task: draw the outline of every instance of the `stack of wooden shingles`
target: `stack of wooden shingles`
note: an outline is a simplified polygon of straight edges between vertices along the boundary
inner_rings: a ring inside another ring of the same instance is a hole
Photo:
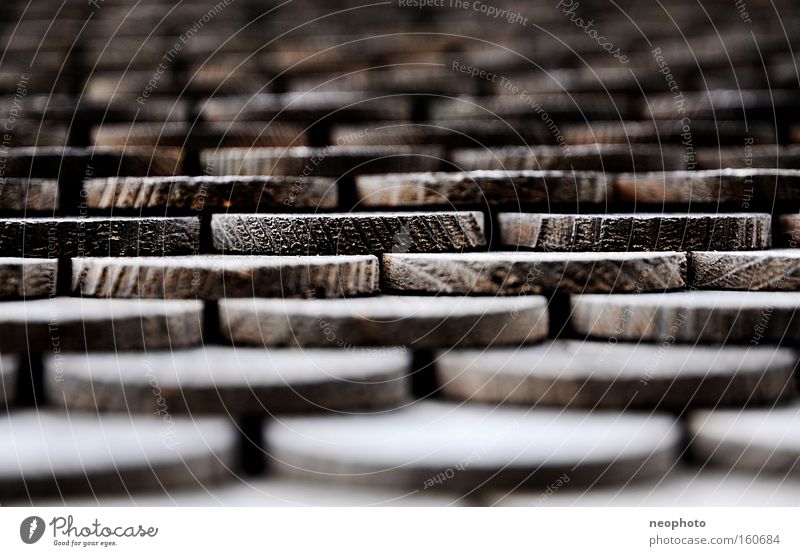
[[[800,411],[794,404],[799,266],[800,151],[797,147],[800,92],[787,37],[800,22],[762,9],[747,21],[726,2],[633,7],[625,16],[594,4],[512,3],[500,18],[474,7],[349,6],[345,3],[200,2],[188,4],[68,1],[53,20],[54,3],[3,5],[2,113],[4,124],[0,233],[2,393],[10,409],[0,432],[0,501],[153,488],[164,491],[223,478],[251,483],[255,474],[382,486],[387,498],[444,490],[450,500],[491,501],[542,501],[542,491],[596,492],[607,481],[613,497],[634,478],[649,492],[676,474],[703,483],[707,463],[782,477],[798,470]],[[607,43],[604,48],[583,26],[589,19]]]

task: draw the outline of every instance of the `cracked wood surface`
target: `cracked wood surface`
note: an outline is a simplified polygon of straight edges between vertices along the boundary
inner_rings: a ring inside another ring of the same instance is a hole
[[[214,246],[218,250],[224,252],[285,255],[338,255],[375,254],[386,252],[443,252],[477,248],[486,244],[483,229],[483,214],[478,212],[428,212],[398,213],[299,214],[295,215],[259,214],[213,215],[211,222]]]
[[[705,214],[685,214],[657,213],[576,215],[564,214],[500,213],[498,217],[502,245],[550,251],[643,251],[744,250],[766,249],[771,243],[771,218],[769,213]]]
[[[378,286],[378,261],[374,256],[304,257],[238,256],[201,255],[182,257],[76,258],[72,260],[72,290],[75,295],[101,297],[184,299],[223,299],[227,297],[336,297],[376,293]]]
[[[557,291],[572,293],[638,292],[681,288],[685,286],[686,266],[686,254],[673,252],[655,253],[604,253],[600,255],[589,253],[546,253],[491,252],[485,253],[441,254],[384,254],[382,261],[382,287],[388,290],[460,295],[513,295],[551,293]]]

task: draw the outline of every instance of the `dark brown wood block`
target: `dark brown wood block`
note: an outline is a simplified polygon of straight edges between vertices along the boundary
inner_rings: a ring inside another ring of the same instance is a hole
[[[756,120],[760,118],[770,119],[796,112],[800,97],[800,91],[785,89],[757,90],[740,88],[736,89],[711,90],[682,93],[680,106],[685,110],[680,114],[693,120],[704,119],[739,119]],[[675,93],[650,96],[642,109],[644,118],[669,119],[675,118],[677,114]]]
[[[111,353],[65,354],[60,360],[50,357],[46,364],[49,396],[54,403],[65,403],[69,408],[91,411],[155,414],[165,406],[173,413],[240,415],[244,413],[322,413],[330,411],[352,412],[396,407],[411,401],[409,377],[411,354],[399,351],[292,350],[266,350],[259,348],[209,346],[204,348],[165,352],[119,354]]]
[[[779,235],[776,242],[780,245],[795,248],[800,244],[800,214],[783,214],[778,216],[778,222],[777,231]]]
[[[766,251],[746,252],[727,252],[715,251],[703,252],[699,251],[691,254],[692,287],[706,289],[763,290],[772,291],[800,291],[800,250],[788,249],[776,249]]]
[[[743,210],[747,210],[753,203],[770,204],[783,201],[795,202],[800,200],[800,170],[780,169],[744,168],[734,169],[694,171],[661,172],[630,174],[622,174],[613,178],[614,198],[620,201],[647,204],[682,203],[739,203]]]
[[[685,286],[686,257],[683,253],[667,252],[655,254],[643,253],[549,253],[492,252],[486,253],[436,254],[384,254],[382,264],[382,289],[433,294],[476,295],[516,295],[550,293],[557,291],[573,293],[598,293],[648,291],[681,288]]]
[[[753,250],[768,248],[771,242],[770,215],[765,213],[703,214],[657,213],[578,215],[519,213],[501,213],[497,216],[500,223],[501,241],[503,245],[551,251],[633,251],[670,250],[678,251],[699,250]]]
[[[203,308],[200,301],[105,299],[84,299],[60,297],[30,301],[8,301],[0,304],[0,351],[11,353],[28,351],[58,354],[63,351],[167,349],[197,345],[202,341],[201,332]]]
[[[360,71],[343,72],[338,67],[326,69],[329,73],[332,69],[337,73],[308,74],[300,76],[290,77],[288,87],[291,92],[304,92],[308,91],[323,92],[355,92],[370,91],[376,94],[407,95],[421,94],[438,95],[449,97],[459,95],[478,93],[481,82],[467,74],[455,72],[450,68],[431,64],[401,64],[379,68],[364,68]]]
[[[0,219],[0,252],[7,255],[28,257],[109,256],[165,255],[190,253],[198,249],[200,221],[195,217],[64,217],[60,218],[10,218]]]
[[[523,144],[553,144],[556,140],[544,124],[538,125],[534,122],[518,122],[483,119],[465,120],[435,120],[422,123],[398,121],[394,122],[378,122],[371,124],[358,125],[350,124],[337,125],[332,129],[331,144],[342,145],[436,145],[461,148]]]
[[[485,244],[482,212],[416,212],[405,213],[295,214],[291,215],[269,214],[250,215],[246,214],[213,215],[211,223],[214,247],[222,252],[285,255],[334,255],[379,254],[385,252],[443,252],[477,248]]]
[[[213,255],[180,257],[77,258],[72,260],[72,288],[75,295],[102,297],[180,299],[219,299],[236,297],[336,297],[376,293],[378,285],[379,262],[374,256],[290,257]]]
[[[30,147],[34,146],[41,147],[49,146],[62,148],[68,144],[69,128],[65,125],[51,123],[34,120],[13,121],[13,129],[9,130],[4,126],[3,142],[5,147]],[[8,114],[9,112],[3,110],[3,103],[0,99],[0,114]],[[21,113],[23,109],[19,109]]]
[[[559,135],[558,124],[569,121],[604,120],[630,119],[636,116],[636,108],[624,98],[612,98],[607,94],[576,94],[556,93],[552,94],[502,95],[486,97],[465,97],[437,99],[430,108],[432,119],[488,118],[538,120],[545,121],[554,131],[553,136]]]
[[[38,297],[55,294],[58,264],[57,259],[45,259],[5,257],[0,257],[0,298],[25,298]]]
[[[410,173],[360,176],[356,178],[356,193],[360,205],[396,207],[434,205],[504,205],[602,203],[606,201],[606,177],[600,172],[528,171],[476,171],[456,173]]]
[[[21,177],[11,177],[9,178],[0,178],[0,211],[12,211],[16,212],[25,211],[37,212],[54,211],[59,208],[58,180]]]
[[[329,209],[337,207],[338,191],[334,180],[328,178],[268,176],[169,176],[165,177],[118,177],[91,179],[84,182],[85,199],[88,207],[99,209],[178,210],[209,211],[242,211],[308,209]]]
[[[696,412],[689,418],[690,448],[694,457],[699,461],[726,468],[751,472],[758,474],[775,474],[785,479],[800,476],[800,405],[796,402],[791,405],[748,410],[722,409]]]
[[[0,441],[5,447],[0,454],[0,498],[4,503],[73,494],[116,492],[126,493],[145,490],[166,492],[173,488],[203,485],[229,477],[236,447],[236,432],[226,419],[172,419],[165,410],[159,416],[101,415],[77,412],[66,414],[61,412],[28,410],[15,412],[0,418]]]
[[[753,345],[786,342],[797,342],[800,338],[800,294],[792,292],[689,291],[685,292],[624,295],[589,294],[573,296],[571,320],[573,328],[579,333],[595,337],[639,341],[676,342],[734,344],[749,344]]]
[[[435,147],[416,147],[331,146],[318,148],[298,147],[278,148],[236,148],[201,151],[201,162],[210,175],[266,175],[303,177],[318,176],[339,178],[346,175],[356,175],[373,173],[436,171],[442,166],[443,152]]]
[[[290,418],[281,426],[269,426],[265,433],[265,441],[278,473],[341,482],[389,485],[409,490],[452,489],[463,492],[473,492],[477,489],[543,487],[566,475],[571,486],[623,482],[638,478],[661,476],[674,462],[681,433],[674,421],[667,416],[630,413],[569,411],[544,409],[535,411],[506,407],[419,402],[410,407],[368,416]]]
[[[465,346],[514,345],[543,339],[548,332],[547,300],[539,296],[498,298],[408,297],[383,296],[370,298],[313,300],[228,299],[220,302],[221,333],[235,342],[249,345],[348,348],[355,346],[384,346],[407,345],[416,348],[448,348],[457,345]]]
[[[597,145],[559,146],[505,147],[490,149],[465,149],[453,151],[451,163],[462,171],[473,170],[583,170],[607,172],[628,172],[686,170],[684,151],[681,147],[650,145]]]
[[[791,169],[800,169],[800,145],[749,145],[745,143],[739,147],[730,147],[714,148],[708,147],[696,149],[696,159],[699,169],[744,168]]]
[[[301,126],[278,122],[243,122],[196,124],[168,122],[164,123],[144,123],[101,125],[93,130],[93,143],[98,146],[107,147],[155,146],[164,147],[178,147],[188,149],[243,147],[272,147],[303,146],[307,144],[307,139]]]
[[[201,101],[201,115],[208,121],[226,122],[237,121],[285,121],[316,122],[320,120],[337,122],[399,120],[409,120],[411,116],[411,106],[410,99],[384,96],[376,98],[366,93],[352,92],[303,92],[305,93],[219,96]]]
[[[438,383],[447,396],[472,402],[516,404],[594,409],[606,408],[625,409],[633,408],[683,411],[687,407],[716,407],[720,405],[772,404],[795,393],[793,374],[798,358],[795,352],[785,348],[723,346],[719,347],[674,345],[666,348],[661,344],[577,341],[557,341],[518,349],[458,350],[441,354],[436,360]]]
[[[151,149],[138,147],[115,148],[73,147],[21,147],[7,149],[6,154],[4,175],[11,177],[57,178],[63,176],[76,179],[106,176],[131,175],[174,175],[180,167],[181,157],[179,149],[164,148],[155,152]]]
[[[689,123],[678,120],[615,121],[597,121],[586,123],[577,123],[564,125],[563,136],[567,144],[573,145],[598,143],[603,144],[678,144],[691,139],[691,145],[743,145],[747,141],[754,141],[760,144],[774,143],[776,139],[774,126],[759,122],[693,120]]]

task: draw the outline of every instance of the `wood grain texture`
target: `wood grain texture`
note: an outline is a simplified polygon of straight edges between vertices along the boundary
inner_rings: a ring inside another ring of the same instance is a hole
[[[725,468],[765,474],[775,474],[785,479],[800,476],[800,405],[796,402],[790,405],[758,409],[737,410],[727,409],[694,412],[689,418],[690,448],[696,460]]]
[[[323,413],[333,411],[352,412],[396,407],[410,401],[410,353],[384,351],[302,350],[272,350],[268,352],[261,348],[208,346],[204,348],[142,354],[91,353],[87,354],[65,354],[60,360],[50,357],[46,363],[49,396],[54,403],[65,403],[70,408],[92,411],[155,414],[166,407],[172,413],[239,415],[246,413]]]
[[[30,301],[8,301],[0,304],[0,352],[17,353],[27,351],[53,353],[57,354],[63,351],[167,349],[198,345],[202,340],[201,331],[203,307],[199,301],[118,299],[87,299],[57,297]]]
[[[547,300],[539,296],[502,298],[402,297],[382,296],[370,298],[313,300],[228,299],[220,302],[220,323],[222,334],[237,343],[266,346],[325,347],[351,349],[355,346],[388,346],[407,345],[416,348],[447,348],[457,345],[468,346],[513,345],[540,340],[548,334]]]
[[[166,493],[173,488],[212,483],[230,475],[229,466],[233,464],[236,436],[230,423],[223,419],[164,419],[151,416],[105,415],[26,410],[12,413],[0,422],[0,441],[6,448],[0,452],[0,500],[21,502],[44,497],[58,497],[69,494],[115,492],[123,493],[150,490]]]
[[[578,333],[596,337],[642,341],[750,344],[754,345],[783,342],[795,342],[800,340],[800,306],[800,294],[789,292],[690,291],[662,294],[617,295],[593,294],[572,296],[571,324]]]
[[[681,288],[685,286],[686,257],[683,253],[667,252],[655,254],[637,253],[605,253],[598,255],[587,253],[547,253],[492,252],[486,253],[442,254],[384,254],[382,261],[382,289],[387,290],[436,294],[477,295],[516,295],[550,293],[554,292],[583,293],[637,292]]]
[[[584,251],[673,250],[677,251],[700,250],[752,250],[768,248],[771,244],[771,216],[765,213],[707,214],[654,213],[578,215],[521,213],[499,213],[498,218],[502,245],[553,251]]]
[[[0,257],[0,298],[31,298],[55,294],[58,266],[58,259],[44,259],[5,257]]]
[[[452,155],[453,164],[461,170],[573,170],[615,172],[669,171],[686,169],[683,148],[674,146],[642,145],[592,145],[567,146],[567,148],[552,146],[502,147],[491,149],[465,149],[455,150]]]
[[[680,411],[688,407],[742,406],[747,404],[774,403],[795,394],[793,375],[798,356],[793,350],[781,348],[724,346],[716,347],[675,345],[666,348],[661,344],[576,341],[558,340],[520,349],[458,350],[440,354],[436,360],[438,383],[446,396],[471,402],[519,404],[533,406],[573,407],[590,409],[607,408],[623,409],[636,408]]]
[[[416,172],[437,170],[442,166],[443,152],[435,147],[427,147],[332,146],[320,148],[301,147],[273,148],[238,148],[207,150],[201,151],[201,162],[210,175],[263,175],[340,177],[347,175],[390,172]]]
[[[132,175],[172,175],[178,172],[182,156],[179,149],[160,148],[157,152],[147,148],[128,147],[124,148],[66,147],[20,147],[7,150],[4,176],[15,177],[56,178],[63,176],[70,176],[78,179],[105,176]]]
[[[104,147],[158,146],[163,147],[177,147],[187,149],[242,147],[274,147],[303,146],[308,143],[302,127],[282,122],[242,122],[199,124],[192,124],[176,122],[154,123],[138,123],[105,125],[94,128],[92,135],[93,145]]]
[[[476,171],[456,173],[411,173],[359,176],[356,180],[356,194],[360,205],[396,207],[434,205],[462,206],[467,205],[515,205],[538,204],[546,206],[552,204],[602,203],[607,200],[606,177],[601,173],[589,172],[537,171]]]
[[[690,171],[620,174],[613,179],[614,198],[619,201],[649,204],[678,203],[740,203],[741,208],[745,210],[753,203],[771,204],[784,201],[800,201],[800,170],[773,169],[767,168],[733,169],[728,168],[723,170]]]
[[[210,300],[236,297],[335,297],[370,294],[377,292],[379,267],[375,256],[298,257],[242,256],[201,255],[181,257],[78,258],[72,260],[72,290],[75,295],[98,297],[187,299],[197,298]]]
[[[56,211],[59,207],[59,193],[57,180],[19,177],[17,178],[0,178],[0,211],[10,211],[17,212],[30,211],[37,212]]]
[[[761,290],[772,291],[800,291],[800,250],[788,249],[774,249],[776,250],[749,252],[695,252],[691,254],[692,286],[698,288],[709,289]]]
[[[141,209],[211,211],[245,211],[308,209],[331,209],[337,206],[338,190],[334,181],[328,178],[265,176],[172,176],[166,177],[118,177],[91,179],[84,183],[85,199],[88,207],[99,209]]]
[[[10,218],[0,219],[0,254],[12,256],[41,257],[96,256],[109,255],[113,256],[162,255],[183,254],[197,251],[199,244],[200,222],[196,217],[75,217],[49,218]]]
[[[286,255],[338,255],[377,254],[385,252],[442,252],[476,248],[485,245],[483,226],[483,214],[478,212],[418,212],[410,213],[297,214],[293,215],[267,214],[249,215],[245,214],[213,215],[211,222],[214,248],[223,252]]]
[[[396,486],[407,490],[452,489],[467,493],[480,488],[508,488],[545,487],[567,474],[570,486],[622,482],[638,478],[661,476],[674,460],[680,433],[672,419],[666,416],[554,410],[543,409],[532,412],[528,410],[477,405],[455,405],[436,402],[418,402],[411,407],[369,416],[289,418],[283,426],[266,428],[265,439],[279,474],[349,483]]]
[[[320,120],[349,122],[356,121],[407,120],[411,119],[411,104],[409,99],[394,97],[379,97],[361,92],[304,92],[302,93],[242,95],[222,96],[210,98],[203,101],[201,113],[206,120],[220,122],[243,121],[286,121],[315,122]]]

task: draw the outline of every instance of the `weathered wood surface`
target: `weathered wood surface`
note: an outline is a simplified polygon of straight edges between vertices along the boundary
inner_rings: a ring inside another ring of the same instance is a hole
[[[153,414],[165,409],[172,413],[236,415],[256,413],[321,413],[335,411],[352,412],[396,407],[411,401],[409,377],[411,353],[362,350],[273,350],[268,352],[261,348],[208,346],[198,349],[126,354],[108,353],[66,354],[59,359],[51,356],[45,364],[49,396],[54,403],[65,403],[71,408],[91,411]]]
[[[199,301],[118,299],[86,299],[58,297],[29,301],[11,301],[0,303],[0,351],[7,353],[30,351],[35,352],[58,353],[62,351],[166,349],[197,345],[202,341],[201,331],[203,307]]]
[[[673,252],[655,253],[558,253],[490,252],[485,253],[435,254],[384,254],[382,261],[382,288],[389,290],[435,294],[476,295],[515,295],[549,293],[557,291],[572,293],[584,293],[637,292],[681,288],[685,286],[686,266],[686,254]]]
[[[58,263],[57,259],[41,259],[17,257],[0,257],[0,298],[34,298],[54,294],[56,290]]]
[[[483,214],[479,212],[425,212],[403,213],[302,214],[283,215],[279,214],[214,214],[211,221],[214,247],[223,252],[286,255],[339,255],[378,254],[386,252],[443,252],[477,248],[485,245],[483,226]]]
[[[356,193],[360,205],[396,207],[429,205],[481,205],[486,206],[539,204],[545,206],[552,204],[604,203],[607,199],[606,176],[598,172],[529,171],[476,171],[456,173],[412,173],[359,176],[356,180]]]
[[[477,298],[380,296],[372,298],[312,300],[229,299],[220,302],[220,324],[223,335],[238,343],[251,345],[274,346],[324,347],[350,349],[355,346],[407,346],[415,348],[449,348],[457,345],[466,346],[516,345],[543,339],[548,333],[547,299],[539,296],[512,298]]]
[[[177,176],[173,177],[116,177],[88,180],[83,184],[88,207],[98,209],[140,209],[214,211],[239,211],[310,209],[332,209],[338,205],[338,189],[334,180],[325,178],[268,176]]]
[[[643,251],[746,250],[766,249],[771,243],[771,216],[767,213],[697,214],[656,213],[578,215],[523,213],[500,213],[498,217],[502,245],[551,251]]]
[[[691,254],[692,282],[693,287],[708,289],[760,290],[775,291],[800,291],[800,249],[775,249],[766,251],[744,252],[699,251]]]
[[[4,255],[30,257],[113,256],[176,255],[190,253],[199,250],[200,234],[200,220],[195,217],[44,217],[40,218],[0,218],[0,253]]]
[[[219,299],[241,297],[336,297],[376,293],[378,286],[379,265],[375,256],[299,257],[198,255],[183,257],[78,258],[72,260],[72,290],[75,295],[99,297],[184,299]]]
[[[0,178],[0,211],[6,211],[21,212],[25,211],[40,212],[53,212],[59,208],[58,180],[21,177],[10,177],[8,178]]]
[[[723,170],[688,171],[623,174],[613,177],[614,198],[619,201],[649,204],[678,203],[688,204],[695,203],[739,203],[742,210],[746,211],[754,202],[769,205],[785,201],[793,202],[800,201],[800,170],[760,168],[749,168],[732,169],[728,168]]]
[[[130,175],[172,175],[178,172],[182,157],[179,149],[163,148],[154,153],[152,149],[139,147],[114,148],[110,147],[21,147],[7,149],[5,163],[4,176],[13,177],[56,178],[63,176],[68,176],[76,179],[105,176]]]
[[[392,172],[417,172],[438,170],[442,165],[442,151],[435,147],[338,146],[322,147],[324,148],[298,147],[275,147],[218,149],[201,151],[201,163],[210,175],[253,175],[341,177],[347,175]]]
[[[798,357],[793,350],[782,348],[725,346],[721,347],[673,345],[666,348],[660,344],[556,340],[531,347],[482,350],[457,350],[440,354],[436,359],[438,382],[443,393],[450,397],[471,402],[504,403],[538,406],[625,409],[629,408],[682,410],[688,407],[742,406],[746,404],[773,403],[795,394],[793,376]]]
[[[452,163],[461,170],[548,170],[618,172],[672,171],[686,169],[683,148],[674,146],[642,145],[593,145],[562,146],[552,146],[501,147],[492,149],[465,149],[455,150],[452,155]]]
[[[800,338],[800,293],[786,292],[689,291],[664,294],[615,295],[593,294],[572,296],[571,324],[576,331],[593,337],[622,339],[638,341],[717,343],[721,344],[734,343],[758,345],[762,343],[797,342]]]

